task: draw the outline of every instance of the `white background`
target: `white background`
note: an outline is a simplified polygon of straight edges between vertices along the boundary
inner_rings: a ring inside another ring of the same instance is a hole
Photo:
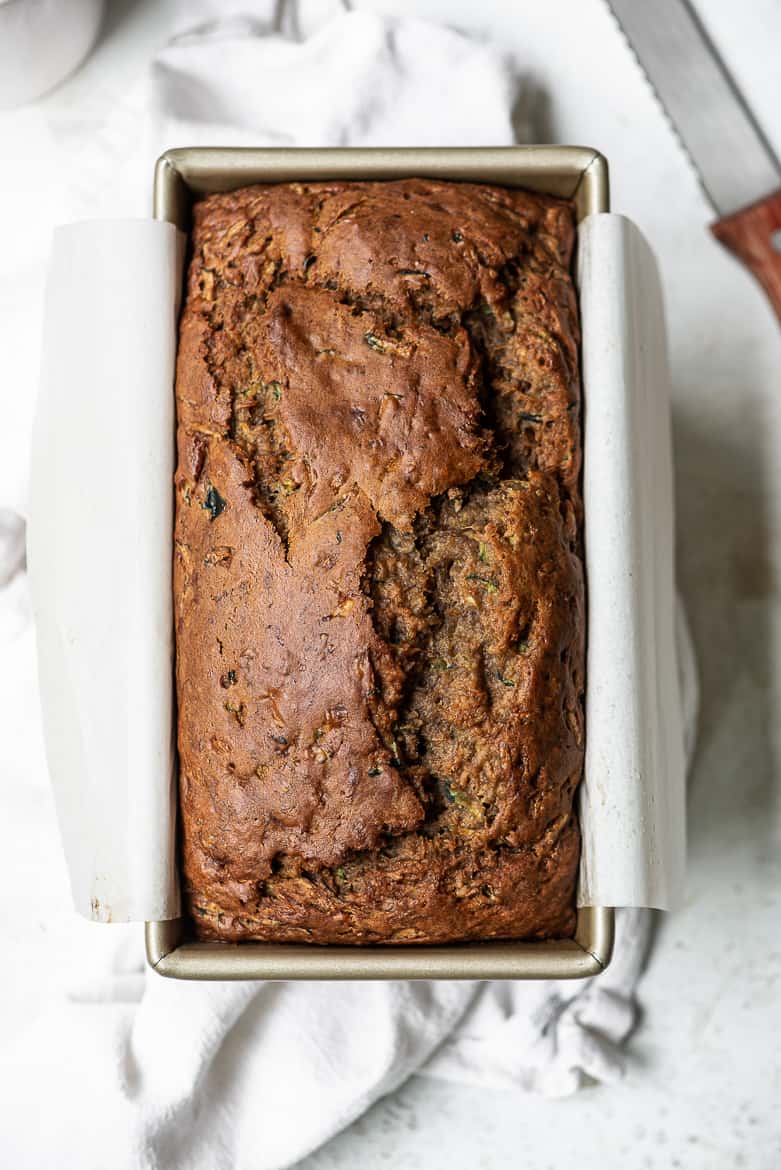
[[[540,94],[537,137],[598,146],[611,163],[613,209],[632,215],[656,247],[666,285],[675,398],[679,571],[701,663],[704,698],[702,729],[690,797],[690,881],[685,910],[661,919],[653,959],[641,986],[643,1021],[631,1043],[628,1076],[621,1086],[596,1088],[559,1103],[414,1080],[304,1164],[300,1170],[356,1170],[383,1165],[399,1170],[491,1170],[519,1166],[542,1170],[577,1160],[580,1167],[718,1170],[739,1166],[770,1170],[781,1165],[781,864],[781,778],[779,733],[781,446],[781,330],[758,289],[706,232],[711,211],[674,136],[601,0],[399,0],[354,6],[430,15],[496,41],[515,55],[520,71]],[[3,221],[1,262],[37,240],[48,208],[47,145],[96,126],[166,36],[179,6],[169,0],[113,2],[103,42],[82,71],[58,91],[23,111],[0,115],[2,174]],[[58,927],[35,916],[21,927],[12,910],[24,885],[37,889],[36,853],[57,848],[48,793],[42,789],[23,798],[35,801],[42,832],[37,843],[9,841],[0,855],[0,921],[15,973],[0,1002],[1,1034],[12,1032],[25,1006],[63,975],[40,965]],[[781,3],[777,0],[699,0],[698,7],[777,150],[781,154]],[[7,471],[16,457],[12,422],[26,410],[4,386],[0,463]],[[26,288],[1,281],[0,314],[13,321]],[[73,933],[79,947],[88,946],[92,927],[80,922]],[[23,735],[27,713],[5,711]],[[49,891],[53,908],[66,894]]]

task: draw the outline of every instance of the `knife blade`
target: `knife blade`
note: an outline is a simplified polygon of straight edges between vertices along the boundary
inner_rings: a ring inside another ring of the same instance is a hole
[[[781,321],[781,164],[689,0],[607,0],[619,26],[658,97],[697,174],[703,188],[719,217],[711,226],[714,235],[744,263],[760,281]]]

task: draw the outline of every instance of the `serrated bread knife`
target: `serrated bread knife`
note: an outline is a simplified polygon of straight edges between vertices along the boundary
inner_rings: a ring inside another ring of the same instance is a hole
[[[710,227],[717,239],[737,256],[763,286],[774,309],[781,321],[781,165],[688,0],[607,0],[620,27],[638,59],[694,165],[703,188],[719,217]]]

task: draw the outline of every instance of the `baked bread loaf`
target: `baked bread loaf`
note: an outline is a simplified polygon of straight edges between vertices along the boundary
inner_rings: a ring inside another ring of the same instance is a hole
[[[504,188],[427,180],[262,185],[208,197],[197,204],[177,366],[178,466],[176,481],[175,592],[180,792],[185,889],[199,938],[327,943],[416,943],[474,939],[563,937],[572,933],[579,834],[572,803],[583,761],[584,591],[580,551],[578,322],[570,265],[575,223],[568,202]]]

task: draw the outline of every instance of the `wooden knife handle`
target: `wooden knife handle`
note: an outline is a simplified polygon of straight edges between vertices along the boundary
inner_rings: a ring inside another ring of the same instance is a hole
[[[781,189],[764,199],[718,221],[711,225],[711,230],[718,240],[745,264],[764,288],[778,317],[781,322]]]

